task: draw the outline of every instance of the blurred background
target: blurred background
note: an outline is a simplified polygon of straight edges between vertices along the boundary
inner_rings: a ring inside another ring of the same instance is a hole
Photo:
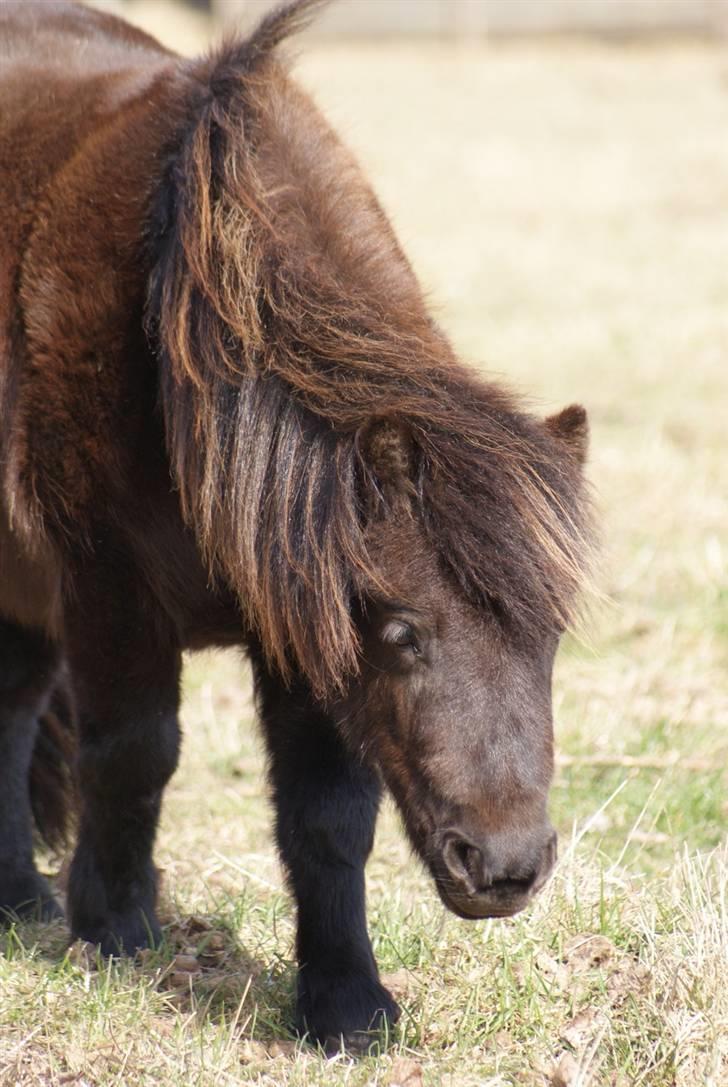
[[[318,37],[405,35],[443,37],[557,33],[598,33],[618,36],[639,33],[725,33],[728,12],[728,0],[340,0],[320,16],[314,32]],[[211,15],[217,23],[224,24],[243,19],[254,19],[272,6],[272,0],[186,0],[186,6]],[[118,6],[155,6],[155,0],[118,0]]]

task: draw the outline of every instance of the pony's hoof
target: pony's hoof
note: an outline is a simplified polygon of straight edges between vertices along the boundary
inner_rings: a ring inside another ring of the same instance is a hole
[[[334,1056],[343,1050],[354,1055],[366,1055],[373,1046],[383,1046],[389,1030],[398,1020],[400,1013],[398,1006],[387,990],[374,978],[346,975],[317,974],[308,967],[300,983],[297,1010],[297,1027],[300,1033],[322,1047],[327,1056]]]
[[[38,873],[30,873],[24,876],[0,882],[0,925],[8,925],[18,920],[47,922],[63,918],[63,911],[54,897],[51,887],[47,880]]]
[[[369,1031],[348,1032],[337,1035],[329,1035],[319,1044],[327,1058],[334,1058],[343,1052],[353,1057],[364,1057],[374,1055],[382,1049],[389,1022],[383,1019]]]
[[[120,914],[113,915],[101,922],[85,925],[73,924],[73,938],[98,946],[100,952],[103,956],[113,958],[124,956],[132,956],[138,951],[159,946],[161,939],[161,930],[155,917],[150,918],[141,910],[136,910],[124,915]]]

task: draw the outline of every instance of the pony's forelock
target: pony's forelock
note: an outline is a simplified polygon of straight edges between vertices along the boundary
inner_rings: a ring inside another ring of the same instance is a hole
[[[147,322],[160,354],[162,402],[172,469],[184,510],[212,572],[233,588],[272,665],[285,676],[299,668],[322,699],[341,687],[357,667],[358,646],[351,597],[383,586],[383,574],[366,544],[366,518],[382,503],[376,464],[367,459],[362,433],[391,419],[406,430],[413,454],[412,502],[419,524],[464,594],[479,607],[495,602],[522,628],[564,627],[571,621],[588,554],[588,506],[575,460],[540,422],[524,413],[504,389],[478,381],[454,360],[446,341],[426,314],[418,286],[378,205],[355,165],[323,121],[270,56],[285,27],[317,4],[295,4],[246,43],[226,47],[204,70],[210,88],[197,103],[164,187],[165,227],[158,230]]]

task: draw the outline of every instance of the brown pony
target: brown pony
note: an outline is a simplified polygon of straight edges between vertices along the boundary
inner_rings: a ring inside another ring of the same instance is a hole
[[[276,48],[316,4],[299,0],[274,12],[251,34],[198,61],[184,61],[120,20],[70,3],[27,2],[0,5],[0,907],[10,912],[59,910],[32,857],[31,794],[48,830],[59,825],[53,744],[63,732],[48,710],[61,689],[70,691],[78,735],[79,828],[67,902],[71,931],[108,953],[131,952],[159,939],[152,850],[163,790],[177,763],[181,651],[209,645],[244,645],[252,660],[275,805],[278,842],[298,908],[298,1027],[325,1045],[355,1044],[398,1012],[379,980],[365,924],[364,874],[383,782],[393,792],[414,848],[427,865],[445,904],[463,917],[504,916],[521,909],[547,879],[556,853],[545,805],[552,771],[551,670],[559,636],[570,620],[583,576],[589,535],[582,471],[586,440],[585,412],[574,406],[544,422],[526,413],[508,392],[466,371],[426,311],[419,286],[379,205],[352,158],[277,59]]]

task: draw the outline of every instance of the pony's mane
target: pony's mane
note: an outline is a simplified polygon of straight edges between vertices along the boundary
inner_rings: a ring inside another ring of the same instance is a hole
[[[587,517],[578,468],[570,450],[501,388],[479,381],[454,359],[446,340],[427,315],[418,284],[376,200],[352,158],[272,55],[273,47],[318,4],[300,0],[272,15],[247,41],[229,44],[196,70],[198,98],[158,203],[154,267],[148,307],[149,330],[160,354],[162,400],[171,464],[185,515],[193,527],[211,571],[234,589],[272,664],[287,676],[297,666],[322,698],[357,668],[357,637],[351,614],[353,596],[384,587],[377,559],[367,548],[367,518],[388,515],[367,436],[381,422],[394,422],[409,435],[413,512],[447,569],[474,604],[496,609],[524,631],[568,625],[583,575]]]

